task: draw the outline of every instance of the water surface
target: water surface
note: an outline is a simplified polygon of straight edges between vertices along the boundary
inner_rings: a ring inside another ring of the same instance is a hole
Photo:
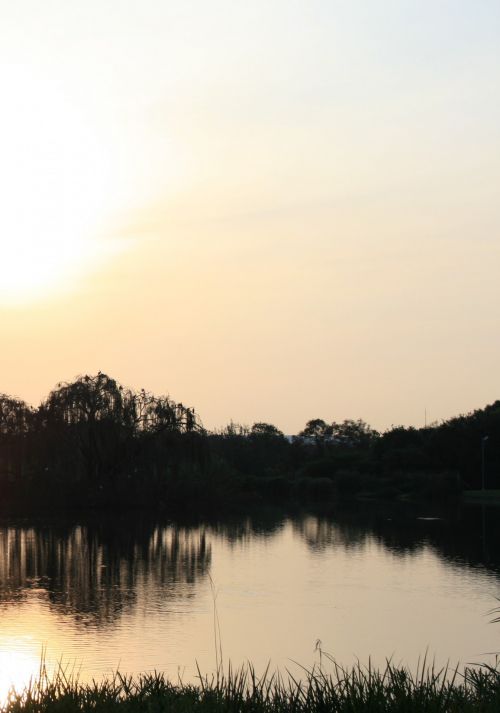
[[[500,625],[490,623],[500,590],[500,510],[477,507],[437,514],[425,508],[382,510],[358,507],[328,515],[263,513],[230,522],[222,520],[188,525],[135,516],[74,522],[5,523],[0,528],[0,697],[12,682],[20,686],[37,672],[43,647],[50,666],[60,660],[79,670],[82,679],[98,678],[117,669],[131,673],[159,669],[188,681],[196,677],[196,661],[205,673],[215,669],[216,630],[220,632],[223,658],[237,664],[250,659],[261,671],[270,660],[273,667],[294,667],[293,660],[309,666],[317,659],[316,640],[345,665],[358,659],[382,664],[388,656],[413,666],[426,651],[439,662],[474,662],[486,660],[491,652],[500,651]]]

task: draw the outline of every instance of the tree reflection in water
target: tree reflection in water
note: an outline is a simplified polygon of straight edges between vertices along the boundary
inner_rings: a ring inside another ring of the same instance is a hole
[[[338,548],[354,554],[373,541],[397,556],[407,556],[430,547],[445,561],[463,566],[482,567],[500,574],[500,521],[494,508],[455,508],[439,514],[438,520],[425,515],[436,515],[419,505],[386,508],[357,503],[350,507],[345,504],[323,515],[298,513],[291,515],[281,511],[264,511],[238,518],[209,520],[192,524],[161,524],[144,518],[117,519],[62,526],[56,523],[32,526],[12,525],[0,527],[0,608],[14,605],[32,597],[38,598],[58,613],[71,616],[79,625],[103,627],[116,623],[124,612],[133,610],[141,593],[143,601],[150,602],[151,596],[159,596],[163,605],[176,598],[193,598],[200,582],[207,578],[211,567],[212,543],[222,542],[230,548],[249,545],[256,540],[272,540],[291,526],[296,536],[315,552]]]
[[[170,591],[189,597],[193,596],[197,580],[206,576],[210,569],[211,551],[204,528],[163,527],[155,524],[110,522],[105,525],[80,525],[66,528],[13,526],[0,528],[0,606],[10,606],[16,602],[22,602],[29,596],[42,596],[61,613],[73,615],[75,619],[85,625],[104,625],[113,623],[123,611],[135,604],[138,589],[147,586],[164,589],[167,597]]]
[[[403,557],[421,552],[424,547],[432,549],[443,561],[461,566],[480,567],[500,575],[500,509],[496,506],[457,506],[436,510],[425,504],[413,503],[401,504],[359,503],[346,504],[325,516],[307,516],[293,519],[294,531],[304,540],[312,551],[319,552],[325,549],[339,547],[353,553],[365,547],[371,542],[375,542],[394,555]]]

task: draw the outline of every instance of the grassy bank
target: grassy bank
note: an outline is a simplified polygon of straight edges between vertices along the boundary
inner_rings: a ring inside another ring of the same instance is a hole
[[[243,713],[317,712],[326,713],[390,712],[407,713],[492,713],[500,710],[500,671],[487,667],[466,669],[461,673],[448,670],[437,671],[424,665],[417,674],[388,664],[384,671],[358,666],[346,671],[330,660],[328,673],[322,666],[306,672],[301,681],[268,673],[259,679],[251,666],[211,677],[200,677],[198,685],[169,682],[162,674],[144,675],[135,679],[116,674],[113,678],[91,684],[82,684],[60,671],[50,680],[42,673],[39,680],[30,684],[23,692],[12,692],[9,699],[0,710],[4,713],[24,712],[117,711],[137,711],[181,713],[195,711],[202,713],[234,712]]]

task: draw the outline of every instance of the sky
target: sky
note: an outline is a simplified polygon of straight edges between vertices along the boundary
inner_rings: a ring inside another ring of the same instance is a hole
[[[289,434],[299,431],[309,418],[362,418],[378,429],[436,421],[486,405],[500,397],[500,91],[500,5],[497,1],[433,0],[254,0],[250,3],[225,0],[91,0],[69,3],[64,0],[0,2],[0,390],[37,405],[58,382],[102,370],[132,388],[145,388],[195,407],[206,427],[268,420]]]

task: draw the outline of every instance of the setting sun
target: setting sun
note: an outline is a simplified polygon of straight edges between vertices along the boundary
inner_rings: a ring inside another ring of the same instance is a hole
[[[64,237],[54,238],[25,234],[18,237],[14,244],[4,246],[2,259],[3,270],[0,288],[0,296],[3,300],[12,301],[26,301],[43,292],[47,292],[63,285],[70,271],[72,272],[88,258],[85,243],[78,240],[69,240]]]
[[[103,204],[110,190],[110,164],[107,153],[84,118],[64,95],[56,83],[18,66],[2,68],[0,78],[6,92],[0,124],[0,150],[2,157],[0,168],[0,192],[2,196],[2,210],[0,214],[1,255],[0,296],[1,301],[26,301],[64,285],[83,266],[94,259],[97,249],[96,232],[104,216]]]

